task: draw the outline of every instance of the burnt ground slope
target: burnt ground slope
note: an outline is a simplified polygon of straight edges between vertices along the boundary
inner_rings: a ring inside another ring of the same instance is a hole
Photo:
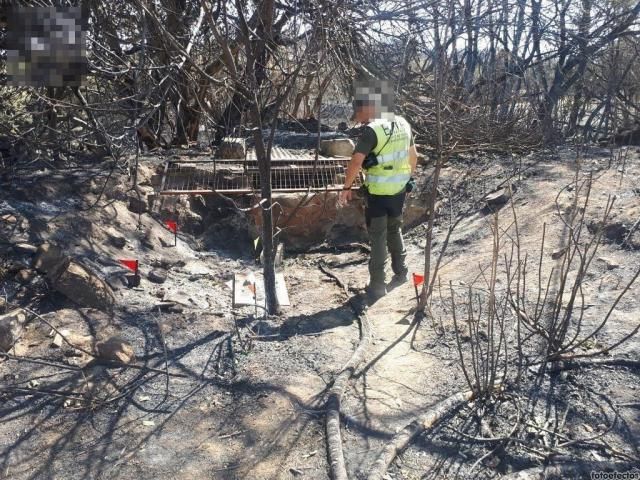
[[[316,479],[329,478],[324,427],[326,392],[336,374],[349,359],[359,339],[359,323],[342,289],[318,268],[321,263],[350,286],[349,295],[356,295],[367,282],[367,249],[320,247],[303,254],[285,255],[284,270],[292,305],[269,319],[250,308],[232,309],[230,283],[235,273],[259,269],[251,253],[251,241],[223,222],[217,230],[188,199],[178,199],[174,207],[182,227],[176,247],[160,213],[133,213],[129,207],[130,180],[122,171],[94,167],[59,173],[43,170],[15,180],[0,192],[0,282],[5,312],[18,305],[35,312],[7,357],[0,360],[0,479],[161,478]],[[571,370],[534,386],[534,366],[526,370],[524,381],[492,406],[467,405],[441,425],[419,437],[392,466],[386,478],[495,478],[542,464],[554,455],[565,455],[579,462],[632,462],[639,458],[638,369],[606,366]],[[350,478],[364,478],[383,445],[403,426],[440,399],[466,388],[446,293],[437,288],[430,314],[415,330],[411,310],[415,303],[413,286],[405,284],[368,309],[374,337],[365,359],[344,393],[342,405],[343,446]],[[491,216],[481,198],[509,180],[514,187],[513,206],[519,222],[521,250],[538,261],[543,224],[547,238],[540,267],[546,276],[556,265],[552,253],[563,247],[562,209],[571,205],[571,186],[576,176],[576,151],[569,148],[515,158],[481,155],[452,158],[443,170],[434,238],[436,252],[443,245],[451,220],[463,215],[449,239],[439,274],[441,285],[479,285],[492,253]],[[585,223],[595,229],[610,194],[617,197],[584,286],[584,330],[595,328],[640,266],[640,232],[632,230],[640,216],[640,153],[627,147],[612,152],[594,148],[578,156],[579,179],[594,178]],[[109,313],[83,307],[53,288],[44,275],[32,269],[33,248],[50,241],[112,287],[116,307]],[[580,352],[607,346],[637,326],[640,307],[637,284],[622,299],[606,325]],[[506,446],[473,441],[475,419],[487,413],[494,437],[508,435],[514,416],[532,397],[541,398],[526,423],[539,426],[524,441]],[[114,336],[126,340],[136,357],[129,368],[97,362],[91,357],[96,342]],[[424,223],[406,233],[411,270],[419,272],[424,268]],[[159,159],[144,157],[138,178],[143,192],[151,191],[150,178]],[[138,286],[127,284],[127,271],[117,260],[138,258],[142,277]],[[612,352],[617,357],[639,360],[640,343],[635,336]],[[560,416],[563,429],[545,439],[544,429]],[[53,327],[78,343],[55,345]],[[504,231],[512,224],[510,204],[499,213]]]

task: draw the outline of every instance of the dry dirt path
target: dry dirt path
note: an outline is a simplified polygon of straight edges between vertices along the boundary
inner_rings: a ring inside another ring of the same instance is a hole
[[[393,290],[367,310],[373,329],[373,342],[363,367],[358,370],[349,390],[343,397],[345,455],[350,478],[364,478],[384,444],[399,430],[428,407],[448,396],[467,387],[460,368],[455,343],[444,344],[440,336],[442,329],[451,332],[454,328],[451,316],[436,310],[438,319],[425,319],[415,333],[412,328],[410,310],[416,304],[413,286],[409,283]],[[538,259],[540,252],[542,230],[546,224],[546,241],[542,264],[543,275],[548,275],[552,268],[558,268],[560,260],[552,260],[551,253],[563,247],[567,233],[556,207],[556,195],[573,181],[575,173],[575,154],[565,152],[562,156],[535,165],[514,196],[514,208],[518,221],[522,254]],[[489,266],[493,239],[490,226],[494,216],[481,212],[474,212],[462,221],[454,231],[439,274],[442,285],[454,284],[464,287],[470,284],[483,287],[480,272]],[[604,314],[604,307],[609,305],[638,267],[638,257],[629,263],[628,253],[613,245],[605,244],[600,247],[592,279],[586,282],[584,290],[594,308],[591,325]],[[610,193],[616,193],[625,203],[614,210],[613,220],[621,211],[627,218],[640,213],[640,200],[634,190],[640,167],[636,158],[627,168],[626,177],[616,170],[594,171],[594,181],[587,218],[589,222],[601,215]],[[640,309],[637,300],[632,294],[624,303],[622,314],[610,326],[611,334],[631,331]],[[413,244],[408,244],[408,261],[411,270],[421,273],[424,263],[424,251]],[[361,286],[366,283],[366,268],[359,267],[343,272],[344,279]],[[417,479],[424,475],[423,466],[412,468],[410,462],[392,478]],[[513,215],[509,204],[499,212],[501,230],[513,229]],[[565,191],[558,199],[561,215],[573,200],[573,193]],[[510,251],[509,236],[502,238],[503,251]],[[436,253],[444,238],[444,234],[436,234]],[[633,392],[620,391],[621,398],[628,398]],[[594,167],[589,159],[582,167],[588,169]],[[619,269],[609,272],[610,265],[620,265]],[[580,173],[580,180],[587,178],[587,173]],[[638,344],[623,347],[633,350]]]

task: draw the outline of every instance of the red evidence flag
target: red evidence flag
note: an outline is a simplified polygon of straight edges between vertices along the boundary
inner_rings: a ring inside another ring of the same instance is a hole
[[[421,285],[424,281],[424,277],[425,276],[414,273],[413,274],[413,282],[415,286],[417,286]]]
[[[133,271],[137,274],[138,270],[138,260],[121,260],[123,259],[119,260],[121,264]]]
[[[165,223],[167,227],[172,233],[176,233],[177,231],[177,223],[176,221],[166,220]]]

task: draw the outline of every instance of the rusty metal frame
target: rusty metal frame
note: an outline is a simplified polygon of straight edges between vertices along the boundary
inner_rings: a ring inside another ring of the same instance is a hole
[[[228,195],[251,194],[259,193],[260,189],[257,159],[209,159],[207,160],[168,160],[165,165],[159,195],[205,195],[218,193]],[[292,155],[285,158],[272,158],[272,192],[323,192],[338,191],[342,189],[349,158],[321,158],[317,159],[301,158]],[[361,173],[356,180],[354,187],[357,188],[362,182]],[[179,170],[187,170],[183,175]],[[224,175],[230,175],[230,179],[225,178]],[[232,185],[237,182],[241,185]]]

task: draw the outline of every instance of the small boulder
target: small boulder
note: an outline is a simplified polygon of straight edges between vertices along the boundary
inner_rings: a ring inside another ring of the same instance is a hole
[[[28,284],[35,278],[36,274],[35,270],[29,269],[22,269],[16,274],[15,279],[18,283],[23,284]]]
[[[9,225],[14,225],[17,223],[17,219],[14,215],[10,214],[5,214],[0,217],[1,221]]]
[[[11,349],[17,340],[18,340],[23,327],[26,323],[28,319],[26,312],[21,309],[17,309],[0,316],[0,351],[7,351]]]
[[[72,260],[63,271],[56,275],[47,275],[47,278],[53,288],[80,306],[96,308],[103,311],[111,311],[115,303],[115,297],[112,290],[107,283],[102,280],[93,273],[86,267]]]
[[[112,337],[96,344],[96,351],[98,359],[104,361],[128,364],[135,360],[135,356],[134,351],[130,344],[118,337]]]
[[[77,334],[73,332],[69,332],[64,336],[71,345],[63,345],[63,348],[70,350],[66,355],[71,356],[70,353],[79,353],[83,351],[89,352],[93,351],[93,335],[83,335]]]
[[[109,229],[106,233],[108,241],[111,245],[119,249],[123,249],[126,244],[126,238],[122,235],[113,229]]]
[[[38,248],[33,263],[34,268],[41,273],[49,275],[54,275],[64,269],[70,260],[64,253],[62,249],[56,245],[45,243]]]
[[[52,341],[50,345],[51,348],[61,348],[64,342],[63,335],[66,337],[68,333],[68,331],[62,331],[59,333],[55,333]]]
[[[508,188],[502,188],[485,196],[484,200],[489,207],[499,207],[506,204],[509,200],[512,197]]]
[[[620,265],[616,262],[609,258],[605,257],[600,257],[596,259],[598,260],[597,261],[602,263],[606,266],[607,270],[612,270],[618,268]]]
[[[26,243],[18,243],[13,246],[14,253],[15,252],[19,254],[32,255],[36,253],[37,253],[38,248],[36,246]]]
[[[154,283],[161,284],[165,282],[167,278],[167,276],[166,272],[159,270],[151,270],[147,276],[147,277],[150,281]]]
[[[561,258],[567,253],[568,249],[566,246],[552,252],[551,257],[553,260],[557,260]]]
[[[10,350],[18,339],[19,329],[15,322],[7,321],[4,322],[0,321],[0,351],[5,352]]]
[[[142,214],[147,212],[148,205],[144,195],[141,195],[139,199],[137,195],[130,195],[128,198],[128,209],[132,212],[138,214]]]
[[[320,146],[321,151],[323,155],[337,157],[350,157],[353,153],[355,146],[354,142],[350,139],[346,138],[347,139],[340,139],[322,140]]]

